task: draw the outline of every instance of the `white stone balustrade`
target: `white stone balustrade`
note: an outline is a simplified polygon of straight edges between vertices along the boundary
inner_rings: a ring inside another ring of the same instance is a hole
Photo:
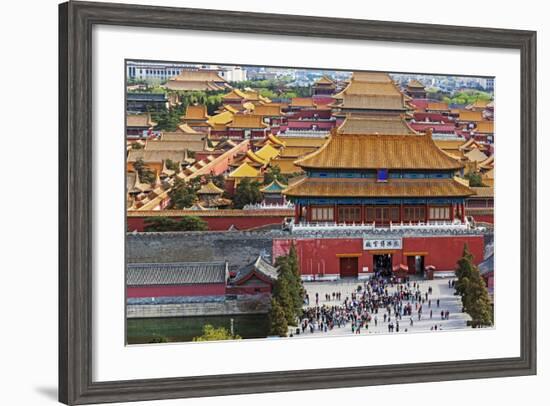
[[[288,225],[291,231],[317,232],[326,231],[377,231],[382,232],[386,231],[405,232],[442,232],[446,231],[453,232],[462,232],[475,229],[471,225],[467,220],[464,224],[458,220],[454,221],[433,221],[413,223],[409,222],[391,223],[386,226],[376,226],[375,223],[346,223],[324,222],[301,222],[296,224],[292,222]]]

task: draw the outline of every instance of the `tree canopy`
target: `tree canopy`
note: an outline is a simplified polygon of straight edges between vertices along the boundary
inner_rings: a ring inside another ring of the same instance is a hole
[[[469,181],[469,185],[473,187],[481,187],[483,186],[481,174],[480,174],[476,172],[470,172],[465,176]]]
[[[263,198],[262,194],[260,191],[260,185],[258,181],[252,181],[248,178],[244,178],[238,185],[235,191],[234,199],[233,200],[235,208],[240,209],[249,204],[256,204],[261,202]]]
[[[208,228],[208,224],[198,216],[182,216],[179,220],[168,217],[149,217],[144,220],[144,232],[157,232],[180,231],[206,231]]]
[[[484,281],[473,261],[473,256],[469,250],[467,244],[465,244],[462,256],[457,263],[457,267],[455,273],[458,279],[455,285],[456,292],[461,296],[464,309],[472,318],[471,325],[474,327],[491,326],[493,322],[493,313],[488,292]]]
[[[295,325],[302,314],[302,310],[304,291],[300,275],[297,254],[295,247],[291,245],[288,255],[278,257],[275,264],[278,268],[278,277],[273,289],[273,298],[282,309],[287,325]],[[271,313],[279,312],[279,309],[276,307],[271,309],[270,314],[271,320],[278,320],[278,315]]]
[[[275,180],[277,180],[282,183],[287,184],[288,180],[287,176],[283,175],[279,166],[275,165],[269,167],[267,171],[264,174],[264,178],[263,182],[264,186],[269,184]]]
[[[155,173],[146,166],[142,158],[140,158],[135,161],[133,165],[134,169],[138,174],[140,181],[145,182],[143,183],[153,184],[156,180],[156,178]]]
[[[184,181],[180,179],[176,178],[175,184],[173,188],[168,192],[171,202],[172,208],[177,209],[184,209],[192,206],[195,202],[197,198],[196,192],[196,188],[192,184],[188,184]]]
[[[207,323],[203,328],[203,335],[199,336],[193,338],[193,341],[197,342],[204,341],[213,341],[228,340],[232,340],[241,339],[241,337],[237,335],[232,335],[228,330],[223,327],[219,327],[217,328]]]

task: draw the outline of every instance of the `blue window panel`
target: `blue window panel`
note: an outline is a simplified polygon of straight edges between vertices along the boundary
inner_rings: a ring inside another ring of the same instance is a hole
[[[388,180],[388,169],[381,168],[383,169],[378,169],[377,174],[377,181],[382,182],[387,182]]]
[[[426,203],[426,199],[403,199],[403,204],[413,204],[411,205],[420,204],[424,204]]]

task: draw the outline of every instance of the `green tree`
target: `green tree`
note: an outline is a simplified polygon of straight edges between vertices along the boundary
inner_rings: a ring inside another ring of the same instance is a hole
[[[172,208],[177,209],[184,209],[189,207],[193,205],[197,198],[196,190],[193,186],[186,183],[180,179],[176,179],[175,186],[168,192],[171,202]]]
[[[135,142],[131,144],[131,148],[135,150],[143,149],[144,147],[141,143],[137,142]]]
[[[212,181],[216,186],[222,189],[225,189],[225,178],[223,174],[217,175],[210,174],[205,177],[206,178],[206,182]]]
[[[133,166],[139,177],[142,182],[150,184],[154,184],[156,180],[156,178],[154,172],[149,169],[145,164],[142,158],[138,158],[134,163]]]
[[[469,185],[473,187],[481,187],[483,186],[481,174],[476,172],[470,172],[465,176],[469,181]]]
[[[278,257],[275,264],[278,268],[278,277],[273,290],[273,295],[281,306],[285,314],[288,325],[294,325],[302,313],[303,296],[304,292],[299,270],[298,259],[294,244],[292,244],[288,255]]]
[[[178,163],[173,161],[169,159],[168,158],[165,162],[166,167],[167,169],[176,171],[179,170],[179,165]]]
[[[144,232],[159,232],[174,231],[178,231],[178,221],[168,217],[148,217],[150,218],[145,218],[144,223]]]
[[[282,276],[287,271],[281,266],[286,266],[279,262],[279,274],[278,278],[273,287],[272,295],[277,301],[280,305],[283,311],[287,324],[292,325],[296,322],[294,315],[294,304],[290,286],[289,285],[288,278]]]
[[[153,344],[156,343],[166,343],[170,341],[164,336],[156,334],[155,333],[148,342],[149,343]]]
[[[262,194],[260,191],[260,185],[258,181],[252,181],[248,178],[244,178],[239,184],[236,189],[233,201],[234,203],[234,207],[238,209],[242,209],[245,205],[252,204],[256,204],[261,202],[263,198]]]
[[[228,330],[223,327],[216,328],[210,324],[206,324],[203,328],[203,335],[199,336],[193,338],[193,341],[197,342],[204,341],[211,341],[230,340],[241,339],[241,337],[237,335],[232,335]]]
[[[199,217],[195,216],[183,216],[178,220],[167,217],[149,217],[144,220],[144,232],[159,232],[182,231],[204,231],[208,229],[207,223]]]
[[[195,216],[183,216],[179,222],[179,231],[204,231],[208,230],[208,225],[202,218]]]
[[[472,318],[471,325],[475,327],[487,326],[492,325],[493,313],[487,289],[484,281],[473,261],[473,256],[465,243],[462,256],[457,263],[455,274],[458,279],[455,285],[456,292],[461,296],[464,309]]]
[[[286,337],[288,330],[288,326],[284,311],[282,307],[276,299],[272,298],[271,301],[271,307],[269,313],[269,334],[278,336],[282,337]]]
[[[264,178],[263,182],[264,186],[269,184],[275,180],[277,180],[282,183],[286,184],[288,182],[288,178],[284,175],[281,172],[281,170],[279,166],[275,165],[269,167],[267,171],[264,174]]]

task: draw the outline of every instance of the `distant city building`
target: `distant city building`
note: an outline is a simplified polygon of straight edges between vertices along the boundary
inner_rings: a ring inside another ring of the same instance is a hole
[[[126,100],[126,109],[128,113],[142,113],[150,111],[157,111],[162,110],[168,107],[168,99],[164,93],[127,93]]]

